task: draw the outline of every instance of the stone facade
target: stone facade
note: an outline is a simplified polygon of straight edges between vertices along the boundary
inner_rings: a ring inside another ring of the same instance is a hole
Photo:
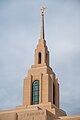
[[[58,79],[49,64],[49,52],[46,44],[44,32],[44,8],[42,8],[42,23],[40,37],[38,44],[35,50],[34,61],[34,63],[28,71],[28,73],[27,78],[26,76],[24,80],[23,93],[23,105],[21,106],[17,106],[15,110],[5,111],[0,111],[0,120],[80,120],[80,116],[67,116],[65,112],[64,111],[60,109],[59,104],[59,86]],[[36,80],[36,84],[35,82]]]
[[[45,106],[45,110],[44,108],[43,110],[38,107],[34,107],[34,108],[25,109],[27,108],[23,109],[21,109],[9,111],[1,111],[0,114],[0,120],[80,120],[80,116],[79,115],[75,116],[61,116],[55,115],[51,110],[50,112],[48,108],[47,110]]]
[[[35,80],[39,80],[40,85],[39,98],[39,104],[51,102],[53,105],[53,101],[58,108],[59,108],[59,86],[58,79],[57,79],[55,74],[51,68],[50,67],[46,57],[46,53],[48,52],[49,53],[47,49],[46,50],[46,46],[45,41],[40,41],[38,44],[38,46],[36,50],[35,51],[35,61],[34,65],[32,65],[28,72],[28,78],[27,76],[24,80],[24,89],[23,100],[23,104],[26,105],[31,105],[32,93],[32,84]],[[42,61],[41,64],[38,64],[38,54],[41,52],[42,57],[41,60]],[[53,92],[53,84],[55,88],[55,91],[53,95]],[[48,63],[48,65],[46,64]]]

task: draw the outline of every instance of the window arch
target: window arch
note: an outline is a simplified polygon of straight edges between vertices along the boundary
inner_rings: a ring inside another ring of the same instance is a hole
[[[35,80],[32,84],[32,104],[39,104],[39,80]]]

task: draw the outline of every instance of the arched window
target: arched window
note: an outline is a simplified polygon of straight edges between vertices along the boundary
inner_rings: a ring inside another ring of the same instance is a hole
[[[38,64],[41,64],[41,52],[39,52],[38,55]]]
[[[55,87],[53,83],[53,104],[55,104]]]
[[[32,104],[39,104],[39,80],[35,80],[32,84]]]

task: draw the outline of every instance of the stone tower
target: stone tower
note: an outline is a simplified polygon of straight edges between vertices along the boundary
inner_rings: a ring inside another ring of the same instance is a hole
[[[38,44],[35,50],[34,61],[34,63],[28,71],[28,73],[27,78],[26,76],[24,80],[23,93],[23,105],[21,106],[17,106],[15,110],[0,111],[0,120],[80,120],[80,115],[76,116],[67,116],[65,112],[59,108],[59,86],[58,79],[57,79],[55,74],[49,64],[49,52],[46,43],[44,31],[44,12],[45,8],[42,8],[42,18],[41,27],[40,38],[38,42]]]
[[[80,120],[80,115],[76,116],[66,116],[66,113],[62,110],[59,107],[59,86],[58,79],[57,79],[55,74],[51,68],[49,64],[49,52],[47,47],[46,44],[44,32],[44,12],[45,8],[42,8],[42,23],[40,37],[38,44],[35,50],[34,61],[34,63],[28,71],[28,76],[24,78],[23,95],[23,105],[21,106],[17,106],[15,110],[0,111],[0,120]]]
[[[50,102],[50,103],[55,105],[58,109],[59,107],[59,86],[58,79],[57,79],[55,74],[49,64],[49,53],[48,48],[46,44],[45,38],[44,25],[44,12],[45,8],[40,9],[42,10],[42,18],[41,27],[40,38],[38,42],[38,44],[35,50],[34,61],[34,63],[28,71],[28,75],[24,80],[24,85],[23,89],[24,87],[23,94],[23,105],[31,105],[38,104],[36,105],[41,104],[46,104]]]

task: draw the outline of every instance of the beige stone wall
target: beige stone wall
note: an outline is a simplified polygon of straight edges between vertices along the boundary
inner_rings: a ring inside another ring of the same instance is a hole
[[[46,75],[43,75],[42,86],[42,102],[43,104],[48,102],[48,90],[49,86],[48,85],[49,81],[48,78],[48,74],[44,74]]]
[[[18,110],[20,111],[7,111],[5,114],[3,111],[2,115],[0,112],[0,120],[54,120],[52,119],[56,117],[53,115],[53,114],[46,110],[35,110],[37,111],[33,110],[35,111],[31,110],[32,111],[20,110],[22,111]]]
[[[54,82],[55,88],[55,103],[58,108],[59,108],[59,86],[58,79],[56,77]]]
[[[19,112],[17,113],[18,117],[18,120],[47,120],[46,117],[46,111],[41,110],[43,111],[38,111],[24,112]]]
[[[26,77],[24,80],[23,93],[23,105],[30,105],[31,103],[31,91],[32,93],[31,88],[32,80],[32,76],[28,76],[30,77]]]
[[[0,120],[17,120],[17,114],[15,113],[4,113],[0,114]]]
[[[49,74],[49,96],[48,97],[49,101],[47,101],[53,103],[53,80]]]
[[[52,106],[51,103],[46,103],[48,104],[42,104],[37,107],[37,105],[24,106],[24,107],[20,109],[19,107],[17,110],[5,111],[1,111],[0,114],[0,120],[80,120],[80,115],[78,116],[60,116],[62,115],[66,115],[65,112],[57,108],[56,106]],[[51,108],[53,107],[53,109]]]
[[[55,103],[58,108],[59,106],[59,86],[58,81],[55,77],[55,75],[50,67],[45,66],[41,66],[40,68],[40,66],[34,67],[32,65],[31,69],[29,69],[28,73],[28,77],[25,78],[24,81],[23,100],[23,105],[31,105],[31,101],[32,89],[31,90],[32,86],[32,82],[35,80],[39,80],[40,82],[40,91],[39,98],[40,96],[39,100],[39,103],[44,103],[42,104],[49,102],[53,103],[53,82],[55,86]]]
[[[80,115],[74,115],[72,116],[60,117],[60,118],[56,120],[80,120]]]

